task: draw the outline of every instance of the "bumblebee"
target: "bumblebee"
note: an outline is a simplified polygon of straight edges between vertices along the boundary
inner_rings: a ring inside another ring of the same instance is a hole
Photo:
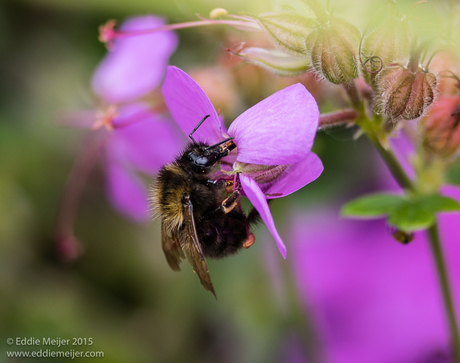
[[[202,285],[216,297],[207,266],[206,257],[219,259],[234,254],[242,247],[248,248],[255,242],[255,236],[248,230],[259,220],[259,213],[253,208],[246,216],[237,206],[241,194],[238,185],[235,189],[233,183],[225,178],[213,179],[220,168],[221,159],[228,155],[236,147],[232,138],[228,138],[214,145],[194,141],[193,134],[210,115],[206,115],[188,136],[192,140],[173,162],[162,167],[157,176],[152,191],[153,210],[156,217],[161,218],[162,246],[168,265],[174,270],[180,270],[179,264],[186,256],[200,279]]]

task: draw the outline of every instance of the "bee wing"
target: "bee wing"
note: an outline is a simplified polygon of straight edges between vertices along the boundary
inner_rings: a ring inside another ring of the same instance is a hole
[[[184,253],[176,236],[170,235],[165,227],[165,224],[162,222],[161,226],[162,230],[162,248],[165,255],[167,261],[172,270],[179,271],[180,267],[179,265],[182,259],[186,259]]]
[[[193,214],[193,206],[191,201],[189,199],[184,203],[186,204],[185,211],[185,223],[187,231],[187,237],[188,249],[186,249],[188,258],[194,270],[197,274],[200,279],[201,283],[205,289],[209,291],[217,298],[210,278],[209,271],[207,265],[196,231],[195,222]]]

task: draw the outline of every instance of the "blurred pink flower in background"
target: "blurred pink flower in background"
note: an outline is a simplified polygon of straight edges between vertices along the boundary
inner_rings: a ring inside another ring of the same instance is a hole
[[[112,120],[113,130],[109,131],[104,150],[104,165],[106,172],[109,198],[118,211],[137,222],[149,219],[148,192],[148,186],[136,174],[141,173],[154,176],[165,163],[171,161],[184,144],[183,139],[170,120],[151,112],[145,104],[135,103],[121,107],[118,117]]]
[[[82,191],[90,172],[98,157],[102,156],[103,166],[106,173],[106,179],[108,198],[119,212],[132,220],[139,222],[147,220],[150,216],[148,201],[148,183],[140,178],[142,174],[151,176],[155,175],[162,165],[172,160],[184,144],[184,138],[172,120],[163,116],[156,110],[164,101],[158,97],[158,90],[163,79],[169,58],[177,46],[177,37],[171,30],[132,37],[120,37],[112,41],[111,49],[95,71],[92,81],[93,92],[98,96],[100,105],[99,110],[85,110],[72,113],[66,117],[66,123],[74,127],[92,129],[74,166],[65,191],[58,216],[55,233],[59,251],[65,259],[73,259],[79,254],[78,241],[73,235],[73,225]],[[154,16],[143,16],[127,19],[120,28],[127,31],[155,28],[165,24],[164,19]]]
[[[292,232],[293,268],[298,288],[306,309],[312,315],[327,361],[333,363],[352,363],[361,362],[384,363],[450,363],[448,327],[439,283],[429,243],[423,232],[416,233],[415,239],[408,245],[403,245],[393,240],[384,221],[358,221],[339,218],[337,210],[323,210],[292,216]],[[457,311],[460,311],[460,245],[457,240],[460,235],[460,214],[443,214],[439,217],[441,238],[453,287]],[[460,200],[460,188],[445,186],[443,194]]]
[[[142,221],[149,218],[148,205],[148,187],[136,174],[141,173],[153,176],[162,165],[171,160],[182,147],[184,139],[171,120],[157,113],[149,104],[137,100],[156,90],[162,82],[169,58],[177,46],[177,36],[171,31],[167,31],[129,37],[121,37],[114,40],[110,51],[96,69],[92,81],[93,90],[103,105],[104,112],[86,111],[75,113],[74,120],[80,115],[84,116],[72,123],[76,126],[95,129],[105,128],[107,133],[104,139],[103,155],[104,165],[107,175],[108,196],[113,204],[122,214],[136,221]],[[142,16],[126,20],[119,28],[125,31],[133,31],[158,27],[166,24],[162,18],[154,16]]]
[[[108,104],[132,101],[145,95],[152,91],[161,84],[170,57],[177,47],[178,41],[174,32],[169,31],[139,35],[115,38],[111,47],[112,51],[108,53],[99,65],[94,74],[92,81],[93,92]],[[151,15],[130,18],[124,21],[120,27],[121,31],[136,31],[161,27],[166,24],[163,18]]]

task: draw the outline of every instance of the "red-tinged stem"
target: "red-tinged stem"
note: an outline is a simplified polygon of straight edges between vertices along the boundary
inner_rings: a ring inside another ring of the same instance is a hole
[[[350,109],[343,110],[334,112],[320,115],[319,127],[317,128],[320,130],[330,127],[345,124],[355,120],[359,117],[359,112],[355,111],[357,110]]]
[[[221,24],[233,26],[237,27],[245,27],[252,28],[255,30],[260,30],[259,26],[255,22],[234,20],[221,20],[203,19],[203,20],[181,23],[166,25],[161,27],[150,29],[141,30],[133,31],[116,31],[116,37],[119,38],[140,35],[149,34],[163,31],[167,31],[180,29],[211,25]]]
[[[83,191],[92,170],[100,154],[105,143],[105,138],[98,132],[91,132],[84,141],[84,145],[73,166],[66,184],[58,211],[56,220],[55,235],[58,251],[63,252],[62,249],[74,251],[78,251],[77,241],[73,236],[74,225],[79,205]],[[77,256],[61,256],[65,259],[70,259]]]

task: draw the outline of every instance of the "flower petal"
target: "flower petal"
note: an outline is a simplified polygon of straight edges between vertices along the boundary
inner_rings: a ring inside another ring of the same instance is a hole
[[[138,98],[150,92],[160,84],[170,56],[177,47],[177,37],[171,30],[161,32],[115,39],[114,50],[107,55],[97,68],[93,77],[92,86],[95,93],[108,103],[124,102]],[[120,28],[121,31],[132,31],[156,28],[165,25],[164,19],[154,16],[144,16],[127,19]]]
[[[270,232],[275,239],[279,250],[283,258],[286,258],[286,248],[282,240],[277,231],[267,202],[262,191],[260,189],[256,182],[252,178],[248,177],[243,174],[239,174],[239,178],[245,194],[259,213],[262,219]]]
[[[271,196],[266,196],[267,199],[277,198],[286,196],[300,189],[318,178],[324,169],[321,161],[317,155],[313,153],[309,153],[305,159],[297,163],[289,165],[287,169],[277,178],[275,182],[265,185],[259,185],[264,194],[276,194]]]
[[[166,120],[151,112],[146,105],[138,103],[127,105],[120,109],[119,115],[113,122],[115,128],[107,146],[107,150],[112,156],[120,162],[127,164],[148,174],[155,174],[166,163],[171,162],[185,144],[184,138],[172,120]]]
[[[219,142],[224,138],[222,134],[222,124],[213,105],[207,96],[201,88],[190,76],[180,69],[169,65],[162,89],[163,95],[166,103],[171,114],[184,133],[188,136],[198,124],[206,115],[211,115],[198,129],[193,135],[194,140],[205,142],[212,144]]]
[[[67,111],[63,112],[58,115],[58,126],[66,126],[81,129],[87,129],[91,128],[94,124],[97,117],[97,112],[94,110],[77,110],[73,111]]]
[[[416,233],[414,242],[403,246],[393,240],[384,221],[366,221],[346,220],[337,216],[337,208],[324,211],[316,209],[312,213],[294,212],[290,220],[292,224],[290,228],[293,253],[293,266],[299,295],[310,313],[313,321],[318,326],[319,338],[327,355],[324,360],[331,362],[370,362],[377,363],[400,362],[420,362],[421,357],[425,357],[427,362],[435,362],[437,357],[449,357],[448,337],[436,275],[432,260],[428,241],[423,233]],[[458,286],[460,246],[457,242],[460,231],[459,216],[452,212],[440,218],[446,257],[453,258],[448,262],[454,282],[454,290]],[[443,229],[442,221],[449,222],[450,231]]]
[[[135,175],[131,173],[119,162],[118,162],[109,156],[106,159],[107,182],[108,190],[108,198],[119,212],[131,219],[138,222],[143,222],[149,218],[148,208],[148,192],[147,188]]]
[[[313,144],[319,120],[319,111],[316,102],[311,94],[300,84],[294,84],[278,92],[263,100],[239,116],[229,127],[229,135],[235,137],[235,143],[238,148],[238,161],[252,164],[269,165],[283,165],[296,163],[306,158]]]

